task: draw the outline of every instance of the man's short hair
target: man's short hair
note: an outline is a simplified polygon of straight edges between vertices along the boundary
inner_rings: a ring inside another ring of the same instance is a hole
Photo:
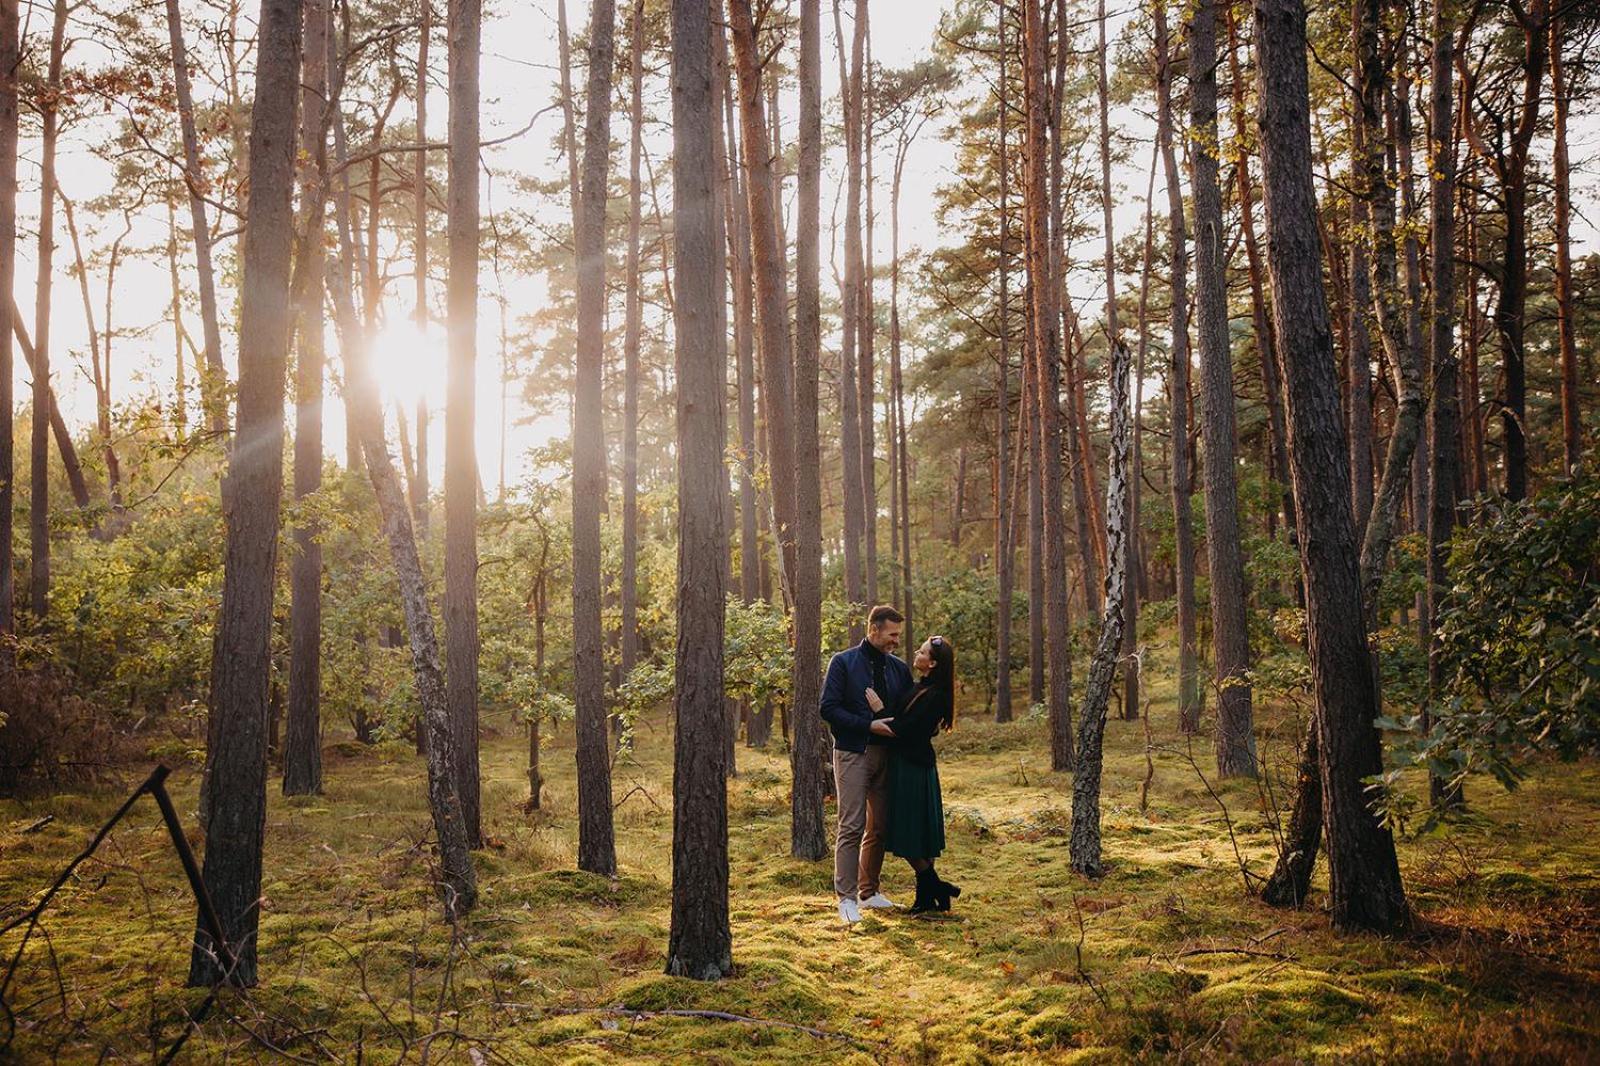
[[[869,614],[869,626],[875,629],[879,628],[888,623],[904,623],[904,615],[893,606],[884,604],[873,607]]]

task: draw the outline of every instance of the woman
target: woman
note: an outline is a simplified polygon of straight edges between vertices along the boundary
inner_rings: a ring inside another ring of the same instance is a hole
[[[960,888],[939,879],[933,861],[941,854],[945,842],[943,809],[932,737],[939,731],[952,728],[954,717],[954,650],[942,636],[932,636],[917,650],[912,667],[922,678],[903,709],[894,718],[874,720],[872,731],[892,739],[890,766],[888,829],[885,844],[888,851],[907,860],[918,876],[913,913],[950,910],[950,899],[960,896]]]

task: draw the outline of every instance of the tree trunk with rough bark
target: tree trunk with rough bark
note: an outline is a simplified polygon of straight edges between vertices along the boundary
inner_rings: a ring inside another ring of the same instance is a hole
[[[722,322],[725,286],[723,237],[718,199],[718,114],[711,0],[673,0],[672,15],[673,188],[677,404],[678,570],[677,641],[675,661],[672,896],[667,973],[711,981],[732,973],[729,909],[728,813],[724,765],[729,725],[723,688],[724,589],[727,572],[725,438],[726,335]]]
[[[870,412],[860,410],[858,355],[862,252],[860,216],[861,206],[861,87],[862,39],[859,30],[852,37],[850,62],[847,66],[839,0],[833,0],[833,17],[839,52],[838,58],[843,100],[845,150],[844,270],[840,291],[841,314],[839,392],[842,486],[844,591],[849,610],[850,639],[857,642],[863,634],[864,572],[865,521],[861,422],[864,416],[870,423]]]
[[[16,79],[0,79],[0,292],[6,295],[0,306],[0,665],[10,663],[13,653],[8,640],[15,632],[14,523],[15,488],[14,363],[12,332],[18,318],[13,298],[17,228],[17,172],[19,129],[19,105]],[[19,0],[0,0],[0,70],[15,70],[20,62]]]
[[[740,99],[741,139],[750,214],[761,368],[761,412],[767,427],[769,481],[781,563],[780,576],[788,598],[795,597],[796,508],[797,442],[794,405],[799,373],[791,359],[783,246],[779,241],[767,118],[764,107],[762,79],[750,0],[728,0],[728,14]]]
[[[252,183],[244,242],[237,431],[222,494],[225,525],[224,580],[211,674],[207,773],[202,781],[202,807],[207,813],[203,877],[236,964],[226,973],[205,922],[198,919],[188,981],[192,987],[226,982],[247,988],[256,984],[263,846],[266,826],[267,722],[279,516],[282,488],[283,405],[291,321],[290,289],[296,98],[300,80],[301,4],[296,0],[263,0],[249,154]],[[58,34],[64,26],[65,1],[58,3]],[[52,66],[59,72],[59,45],[52,49]],[[45,366],[45,344],[40,344],[37,361]],[[47,164],[46,195],[54,189]]]
[[[1048,225],[1052,210],[1048,194],[1050,102],[1045,66],[1047,28],[1040,0],[1025,0],[1023,41],[1026,66],[1027,182],[1024,199],[1027,211],[1029,268],[1036,350],[1035,371],[1035,400],[1039,409],[1043,498],[1045,594],[1048,665],[1048,711],[1050,726],[1052,770],[1070,770],[1074,762],[1070,693],[1071,674],[1068,587],[1062,505],[1060,397],[1061,326]]]
[[[429,323],[427,303],[428,251],[427,213],[427,151],[419,150],[413,153],[413,235],[415,266],[415,323],[419,334],[425,336]],[[429,450],[430,420],[428,400],[424,391],[417,398],[415,414],[416,459],[412,499],[416,534],[425,543],[429,533],[430,474],[428,454]],[[422,0],[418,53],[415,81],[416,105],[416,140],[419,145],[427,143],[426,120],[432,0]],[[402,410],[397,421],[403,426],[407,415]]]
[[[1557,18],[1551,21],[1548,44],[1552,90],[1554,154],[1553,163],[1555,246],[1555,270],[1554,274],[1560,367],[1563,464],[1569,475],[1576,472],[1581,460],[1579,375],[1575,333],[1570,231],[1571,188],[1567,130],[1570,104],[1563,54],[1563,19]]]
[[[1220,776],[1253,776],[1257,770],[1253,732],[1247,606],[1235,470],[1235,415],[1225,273],[1226,266],[1219,170],[1220,147],[1217,108],[1216,0],[1197,0],[1190,21],[1190,134],[1195,222],[1195,286],[1202,393],[1203,493],[1213,638],[1214,682],[1217,691],[1216,758]]]
[[[995,721],[1008,722],[1013,719],[1011,680],[1011,651],[1014,557],[1009,503],[1010,486],[1008,465],[1010,329],[1009,306],[1009,210],[1008,80],[1004,0],[997,0],[998,76],[999,117],[998,152],[999,207],[998,282],[999,349],[996,378],[995,553],[998,594],[997,599]],[[899,372],[897,298],[891,311],[895,337],[895,371]],[[898,240],[894,260],[896,291],[898,280]]]
[[[800,93],[797,223],[793,446],[791,456],[796,512],[795,588],[793,618],[795,649],[792,679],[793,725],[791,812],[791,856],[815,861],[830,853],[823,820],[827,754],[830,744],[820,716],[821,650],[821,538],[820,453],[818,430],[818,377],[821,343],[820,320],[821,64],[820,0],[801,0],[799,67]],[[751,90],[745,90],[745,64],[754,57],[748,53],[740,57],[740,80],[746,106],[744,127],[747,162],[751,143],[760,146],[758,114],[750,115]],[[754,232],[763,223],[753,187],[763,177],[754,166],[748,168]],[[745,31],[749,28],[747,0],[728,0],[731,12],[743,11]],[[740,19],[734,20],[736,46],[740,39]],[[769,423],[769,436],[779,428]]]
[[[609,746],[607,742],[601,592],[600,516],[606,493],[602,382],[604,355],[605,267],[605,226],[612,87],[614,0],[596,0],[591,15],[584,141],[578,202],[577,255],[578,326],[573,435],[573,608],[579,810],[578,868],[607,876],[616,873]]]
[[[323,288],[326,151],[329,11],[322,0],[304,0],[300,145],[301,223],[298,229],[300,246],[293,282],[298,343],[295,379],[294,493],[297,503],[320,490],[322,477],[322,426],[324,303]],[[322,554],[317,525],[307,519],[294,530],[295,553],[291,561],[290,654],[282,787],[285,795],[316,794],[322,791],[320,703]]]
[[[1171,281],[1170,364],[1167,387],[1171,427],[1169,442],[1170,485],[1175,523],[1175,577],[1179,639],[1178,714],[1182,732],[1197,733],[1201,712],[1198,679],[1192,507],[1188,441],[1190,435],[1187,401],[1190,371],[1187,280],[1188,268],[1187,232],[1179,173],[1173,141],[1172,86],[1174,57],[1171,51],[1164,3],[1154,5],[1158,94],[1158,143],[1167,187]]]
[[[1322,816],[1326,834],[1333,922],[1340,928],[1396,932],[1410,923],[1393,838],[1368,806],[1364,780],[1381,770],[1376,679],[1368,649],[1348,480],[1347,453],[1340,425],[1331,333],[1323,290],[1310,145],[1305,6],[1302,0],[1255,0],[1255,28],[1260,86],[1259,114],[1270,271],[1276,329],[1285,354],[1285,385],[1301,559],[1306,581],[1308,649],[1312,668]]]

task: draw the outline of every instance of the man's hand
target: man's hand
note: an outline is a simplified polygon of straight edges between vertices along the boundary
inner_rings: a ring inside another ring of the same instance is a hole
[[[865,691],[865,696],[869,707],[875,714],[881,712],[885,706],[875,689],[869,686]]]
[[[891,719],[875,719],[871,725],[871,732],[877,735],[888,737],[893,737],[896,735],[893,731],[890,725]]]

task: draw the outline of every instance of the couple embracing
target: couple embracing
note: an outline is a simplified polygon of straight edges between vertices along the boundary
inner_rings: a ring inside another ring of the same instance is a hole
[[[838,804],[834,881],[840,919],[848,925],[860,921],[862,909],[892,909],[896,905],[882,892],[879,884],[885,850],[907,860],[916,873],[916,894],[911,912],[946,911],[961,889],[940,879],[933,864],[944,848],[943,810],[932,737],[954,725],[954,649],[944,637],[932,636],[917,649],[910,668],[894,654],[902,637],[904,618],[893,606],[873,607],[863,642],[832,657],[821,695],[821,713],[834,738],[833,766]]]

